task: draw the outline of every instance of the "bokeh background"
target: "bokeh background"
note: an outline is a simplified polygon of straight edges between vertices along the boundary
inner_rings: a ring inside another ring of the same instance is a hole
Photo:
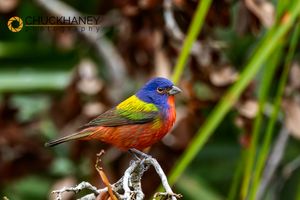
[[[12,200],[43,199],[54,198],[49,194],[52,190],[66,186],[73,186],[85,180],[98,187],[103,187],[102,181],[94,167],[96,155],[102,148],[107,152],[102,158],[102,166],[112,183],[120,178],[132,158],[130,154],[96,141],[86,142],[77,141],[51,148],[43,147],[46,141],[72,132],[82,125],[132,94],[151,77],[160,76],[171,78],[186,35],[198,4],[196,0],[121,0],[59,1],[68,7],[56,6],[57,1],[29,0],[0,0],[0,195]],[[150,154],[157,159],[167,174],[178,165],[182,153],[189,154],[189,144],[194,141],[199,129],[205,123],[217,104],[232,85],[242,81],[246,77],[240,74],[245,68],[250,75],[253,62],[259,59],[265,59],[237,100],[229,111],[217,126],[212,135],[178,179],[174,187],[175,192],[183,194],[184,199],[218,200],[225,199],[243,199],[242,190],[251,157],[254,161],[263,153],[273,156],[274,165],[268,166],[266,160],[263,164],[260,181],[265,187],[257,185],[264,194],[253,199],[300,199],[300,131],[300,108],[299,99],[300,77],[298,31],[299,22],[293,23],[281,38],[262,43],[266,35],[279,32],[281,27],[295,15],[299,16],[299,9],[295,12],[297,2],[258,0],[226,0],[211,2],[200,33],[195,42],[178,84],[185,91],[176,97],[177,121],[171,133],[149,150]],[[68,30],[62,28],[50,31],[25,27],[18,33],[9,32],[6,23],[10,17],[43,16],[63,15],[71,10],[87,15],[101,15],[100,32]],[[143,188],[148,200],[161,182],[152,168],[143,176]],[[258,53],[257,48],[267,48],[272,45],[273,50],[270,55],[264,55],[265,50]],[[280,87],[283,74],[287,74],[287,82],[283,81],[280,94]],[[265,146],[267,132],[271,133],[269,140],[270,144]],[[257,165],[253,164],[253,175],[257,171]],[[74,199],[71,193],[63,199]],[[270,182],[265,183],[268,173]],[[275,109],[279,109],[278,115],[274,114]],[[272,118],[274,123],[270,125]]]

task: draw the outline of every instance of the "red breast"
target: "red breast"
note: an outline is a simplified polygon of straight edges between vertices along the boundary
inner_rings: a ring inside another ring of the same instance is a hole
[[[127,125],[115,127],[93,127],[95,133],[85,139],[98,139],[104,142],[112,144],[120,148],[121,149],[126,150],[130,148],[136,148],[141,150],[152,145],[160,140],[169,132],[173,125],[175,121],[176,117],[175,107],[174,96],[168,96],[168,103],[169,107],[166,113],[166,117],[162,119],[161,123],[161,127],[158,129],[154,128],[152,123],[141,124],[131,125]]]

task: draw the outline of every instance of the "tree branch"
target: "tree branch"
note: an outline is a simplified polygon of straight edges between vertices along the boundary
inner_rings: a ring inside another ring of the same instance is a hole
[[[146,154],[142,153],[141,155],[147,155],[147,156],[142,159],[136,160],[132,160],[129,166],[124,173],[123,177],[122,177],[114,184],[110,185],[113,192],[116,197],[120,200],[133,200],[131,199],[139,200],[143,200],[145,195],[142,190],[141,183],[142,177],[144,173],[148,170],[150,166],[153,166],[160,178],[163,186],[166,192],[160,192],[155,194],[154,197],[155,198],[159,196],[163,196],[167,200],[176,200],[182,197],[182,195],[174,193],[171,188],[168,182],[166,175],[157,161],[157,160],[151,157]],[[108,192],[108,186],[101,189],[98,189],[87,182],[83,182],[75,187],[64,188],[51,192],[57,194],[56,200],[62,200],[62,194],[65,192],[72,192],[77,193],[84,189],[89,189],[92,193],[80,198],[80,200],[96,200],[98,195],[104,195],[109,196]]]
[[[87,182],[81,182],[81,183],[74,187],[65,187],[59,190],[55,190],[50,193],[52,193],[57,195],[56,198],[56,200],[62,200],[62,194],[65,192],[72,192],[77,193],[84,189],[87,189],[92,191],[94,193],[89,194],[90,196],[94,196],[95,199],[97,194],[98,195],[102,192],[106,192],[107,190],[107,188],[105,188],[101,190],[97,190],[97,188],[89,183]]]

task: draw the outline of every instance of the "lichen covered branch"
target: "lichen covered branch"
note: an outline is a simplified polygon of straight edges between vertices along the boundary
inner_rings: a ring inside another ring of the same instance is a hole
[[[143,157],[143,158],[131,161],[129,167],[125,171],[123,176],[117,182],[113,184],[109,184],[107,177],[101,167],[99,167],[100,157],[103,153],[97,154],[98,158],[97,159],[96,167],[102,179],[105,183],[106,187],[99,189],[87,182],[83,182],[75,187],[64,188],[51,192],[57,194],[56,200],[62,200],[62,194],[65,192],[70,192],[77,193],[84,189],[87,189],[91,191],[91,193],[80,198],[80,200],[85,200],[108,199],[114,199],[116,198],[120,200],[143,200],[145,196],[142,190],[141,180],[144,173],[148,170],[150,166],[154,167],[156,172],[159,176],[161,180],[163,186],[166,192],[160,192],[155,194],[154,198],[161,196],[163,196],[163,199],[170,200],[176,200],[182,197],[180,194],[175,194],[172,190],[169,184],[166,176],[164,172],[159,164],[157,160],[146,154],[139,152],[135,149],[134,153],[138,153],[138,155]]]

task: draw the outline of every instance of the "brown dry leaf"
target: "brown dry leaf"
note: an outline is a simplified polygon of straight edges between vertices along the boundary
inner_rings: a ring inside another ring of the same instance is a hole
[[[83,111],[84,115],[90,117],[88,118],[92,117],[95,117],[99,115],[105,111],[105,107],[104,104],[103,104],[99,102],[90,102],[86,104],[83,107]]]
[[[245,124],[245,121],[241,116],[237,116],[234,121],[235,125],[240,128],[244,128]]]
[[[160,4],[160,0],[141,0],[137,2],[139,3],[138,4],[140,8],[145,9],[152,9],[159,5]]]
[[[97,196],[96,200],[111,200],[110,195],[109,196],[108,192],[104,192],[106,193],[101,193]]]
[[[285,124],[291,135],[298,139],[300,139],[300,104],[295,101],[291,100],[287,100],[283,102],[283,106],[285,114]]]
[[[60,48],[64,50],[69,50],[73,49],[75,44],[76,38],[76,34],[73,32],[63,31],[65,32],[57,32],[56,35],[56,45]]]
[[[239,141],[242,147],[246,149],[248,149],[250,147],[251,139],[251,135],[247,134],[244,134],[240,136]]]
[[[104,150],[101,151],[101,152],[97,154],[97,158],[96,162],[95,167],[99,174],[103,182],[108,189],[108,191],[110,198],[108,199],[117,200],[117,198],[114,194],[112,190],[111,185],[108,179],[108,178],[103,170],[103,169],[100,165],[101,161],[101,157],[104,153]]]
[[[228,85],[232,83],[236,80],[237,80],[238,76],[238,72],[237,72],[231,67],[227,66],[220,69],[215,70],[214,69],[210,75],[210,81],[216,86],[224,86]]]
[[[184,0],[173,0],[174,5],[175,5],[180,8],[184,7],[185,6],[187,2]]]
[[[171,62],[166,52],[162,47],[161,49],[162,43],[162,32],[158,30],[156,30],[153,35],[153,40],[155,44],[154,56],[154,60],[155,72],[154,70],[155,76],[167,77],[170,77],[171,75]]]
[[[292,64],[289,76],[290,82],[290,86],[293,88],[291,89],[296,89],[300,87],[300,66],[298,62],[296,62],[292,63]]]
[[[240,1],[238,5],[238,13],[236,17],[235,29],[238,34],[239,35],[241,36],[249,33],[249,32],[256,35],[259,33],[260,26],[259,25],[259,21],[246,6],[244,1]]]
[[[78,70],[80,78],[80,82],[78,84],[78,88],[81,92],[89,95],[93,95],[98,93],[103,88],[103,84],[101,80],[98,79],[97,74],[97,67],[95,63],[92,60],[88,59],[84,59],[79,63]]]
[[[171,64],[169,59],[166,54],[162,49],[158,49],[155,53],[155,74],[156,76],[169,77],[171,76]]]
[[[0,0],[0,12],[3,13],[8,13],[13,11],[18,6],[19,2],[19,0]]]
[[[127,5],[122,8],[122,13],[126,16],[134,16],[138,15],[139,11],[139,9],[137,5],[128,5],[130,4]]]
[[[237,109],[240,114],[245,117],[251,119],[255,117],[258,111],[258,105],[257,101],[253,100],[248,100],[242,103],[237,105]]]
[[[245,3],[247,7],[260,21],[265,27],[270,27],[273,25],[275,17],[275,10],[274,5],[270,2],[266,0],[245,0]]]

